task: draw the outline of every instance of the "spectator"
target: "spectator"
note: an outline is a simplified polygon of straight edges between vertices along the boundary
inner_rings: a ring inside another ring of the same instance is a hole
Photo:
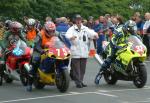
[[[49,16],[45,18],[45,23],[48,22],[52,21],[52,18]]]
[[[71,52],[72,56],[71,61],[71,69],[73,72],[73,77],[77,88],[79,88],[86,87],[87,85],[83,83],[83,80],[85,72],[87,60],[89,51],[88,48],[89,38],[94,39],[94,38],[98,38],[98,37],[97,33],[90,29],[84,26],[83,27],[82,21],[82,17],[78,14],[77,14],[74,19],[75,24],[71,27],[68,30],[66,34],[66,37],[70,40],[71,44]]]
[[[146,45],[147,49],[147,55],[149,60],[150,58],[150,13],[148,12],[146,13],[145,14],[145,19],[146,21],[143,27],[143,34],[144,32],[143,39],[143,43]]]
[[[145,22],[144,22],[142,17],[141,16],[137,16],[135,20],[137,28],[137,34],[140,34],[138,35],[143,36],[143,27]]]
[[[99,35],[99,37],[97,41],[97,52],[98,54],[102,54],[103,52],[102,43],[105,39],[104,30],[104,18],[105,20],[104,16],[100,16],[99,19],[99,25],[97,27],[96,31]]]
[[[113,25],[113,22],[112,24],[111,19],[109,14],[105,14],[105,15],[104,19],[105,17],[104,22],[104,33],[107,41],[109,41],[112,35],[112,30],[110,29]]]
[[[99,30],[99,19],[96,19],[94,22],[94,27],[93,28],[95,32],[98,32]],[[95,39],[94,42],[94,47],[97,48],[97,44]]]
[[[114,26],[114,29],[116,29],[120,27],[121,26],[123,26],[123,20],[122,16],[117,15],[119,16],[115,16],[112,18],[112,22]]]
[[[87,25],[88,22],[85,18],[82,22],[84,26],[88,26]]]
[[[71,45],[69,40],[65,37],[65,34],[69,28],[69,25],[67,23],[67,18],[65,17],[61,17],[60,19],[59,17],[60,21],[57,25],[56,30],[57,31],[61,34],[62,37],[64,42],[69,49]]]
[[[89,16],[87,23],[87,27],[91,29],[93,29],[94,25],[94,17],[93,16]]]

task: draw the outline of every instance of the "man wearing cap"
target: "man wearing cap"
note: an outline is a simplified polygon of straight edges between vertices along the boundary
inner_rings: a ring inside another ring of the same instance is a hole
[[[89,50],[88,44],[90,39],[96,39],[98,38],[98,34],[92,30],[82,24],[82,18],[78,13],[76,16],[75,14],[74,21],[74,25],[68,29],[68,30],[65,35],[70,41],[71,43],[71,68],[73,72],[73,77],[77,88],[79,88],[86,87],[87,85],[83,83],[83,80],[85,72],[86,66]]]

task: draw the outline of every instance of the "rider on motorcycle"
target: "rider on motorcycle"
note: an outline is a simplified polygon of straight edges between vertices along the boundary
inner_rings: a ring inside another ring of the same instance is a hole
[[[100,82],[99,81],[101,78],[103,73],[110,67],[111,63],[115,60],[116,56],[117,55],[115,55],[118,50],[122,48],[123,47],[119,46],[119,44],[126,43],[127,41],[128,36],[131,35],[136,35],[135,30],[135,24],[136,26],[135,22],[134,22],[131,20],[130,20],[125,23],[126,24],[120,27],[115,30],[112,38],[110,41],[110,45],[111,51],[110,55],[105,59],[96,77],[96,80],[99,82],[95,82],[96,84]]]
[[[10,45],[11,47],[11,43],[12,44],[17,40],[21,39],[22,41],[26,42],[26,39],[24,37],[24,33],[22,31],[23,27],[22,24],[16,21],[12,22],[9,24],[9,31],[5,31],[4,36],[2,43],[2,45],[1,45],[3,49],[5,52],[6,54],[6,51],[10,51],[8,49]]]
[[[41,54],[45,53],[45,51],[43,50],[45,46],[51,39],[51,37],[55,36],[56,34],[56,27],[54,23],[52,22],[47,22],[44,24],[44,28],[37,34],[36,40],[35,38],[35,43],[34,50],[31,63],[32,64],[32,68],[30,72],[28,73],[32,74],[30,75],[34,77],[35,74],[39,66],[40,62],[40,58]],[[31,83],[27,86],[27,90],[30,91],[32,90],[32,83]]]
[[[34,40],[36,37],[38,31],[37,31],[35,26],[36,22],[34,19],[30,18],[26,21],[27,26],[26,24],[25,32],[26,34],[27,44],[32,47],[33,47],[33,43],[32,42],[34,42]],[[31,43],[30,43],[30,42],[31,42]]]

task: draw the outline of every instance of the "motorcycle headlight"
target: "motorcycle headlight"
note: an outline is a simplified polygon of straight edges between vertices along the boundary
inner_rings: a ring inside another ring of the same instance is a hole
[[[15,48],[12,52],[15,56],[19,56],[23,55],[23,50],[19,48]]]

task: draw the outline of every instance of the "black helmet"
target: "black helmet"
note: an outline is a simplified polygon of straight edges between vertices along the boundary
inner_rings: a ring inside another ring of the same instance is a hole
[[[5,27],[8,29],[10,25],[10,24],[12,21],[10,20],[6,20],[5,23]]]

